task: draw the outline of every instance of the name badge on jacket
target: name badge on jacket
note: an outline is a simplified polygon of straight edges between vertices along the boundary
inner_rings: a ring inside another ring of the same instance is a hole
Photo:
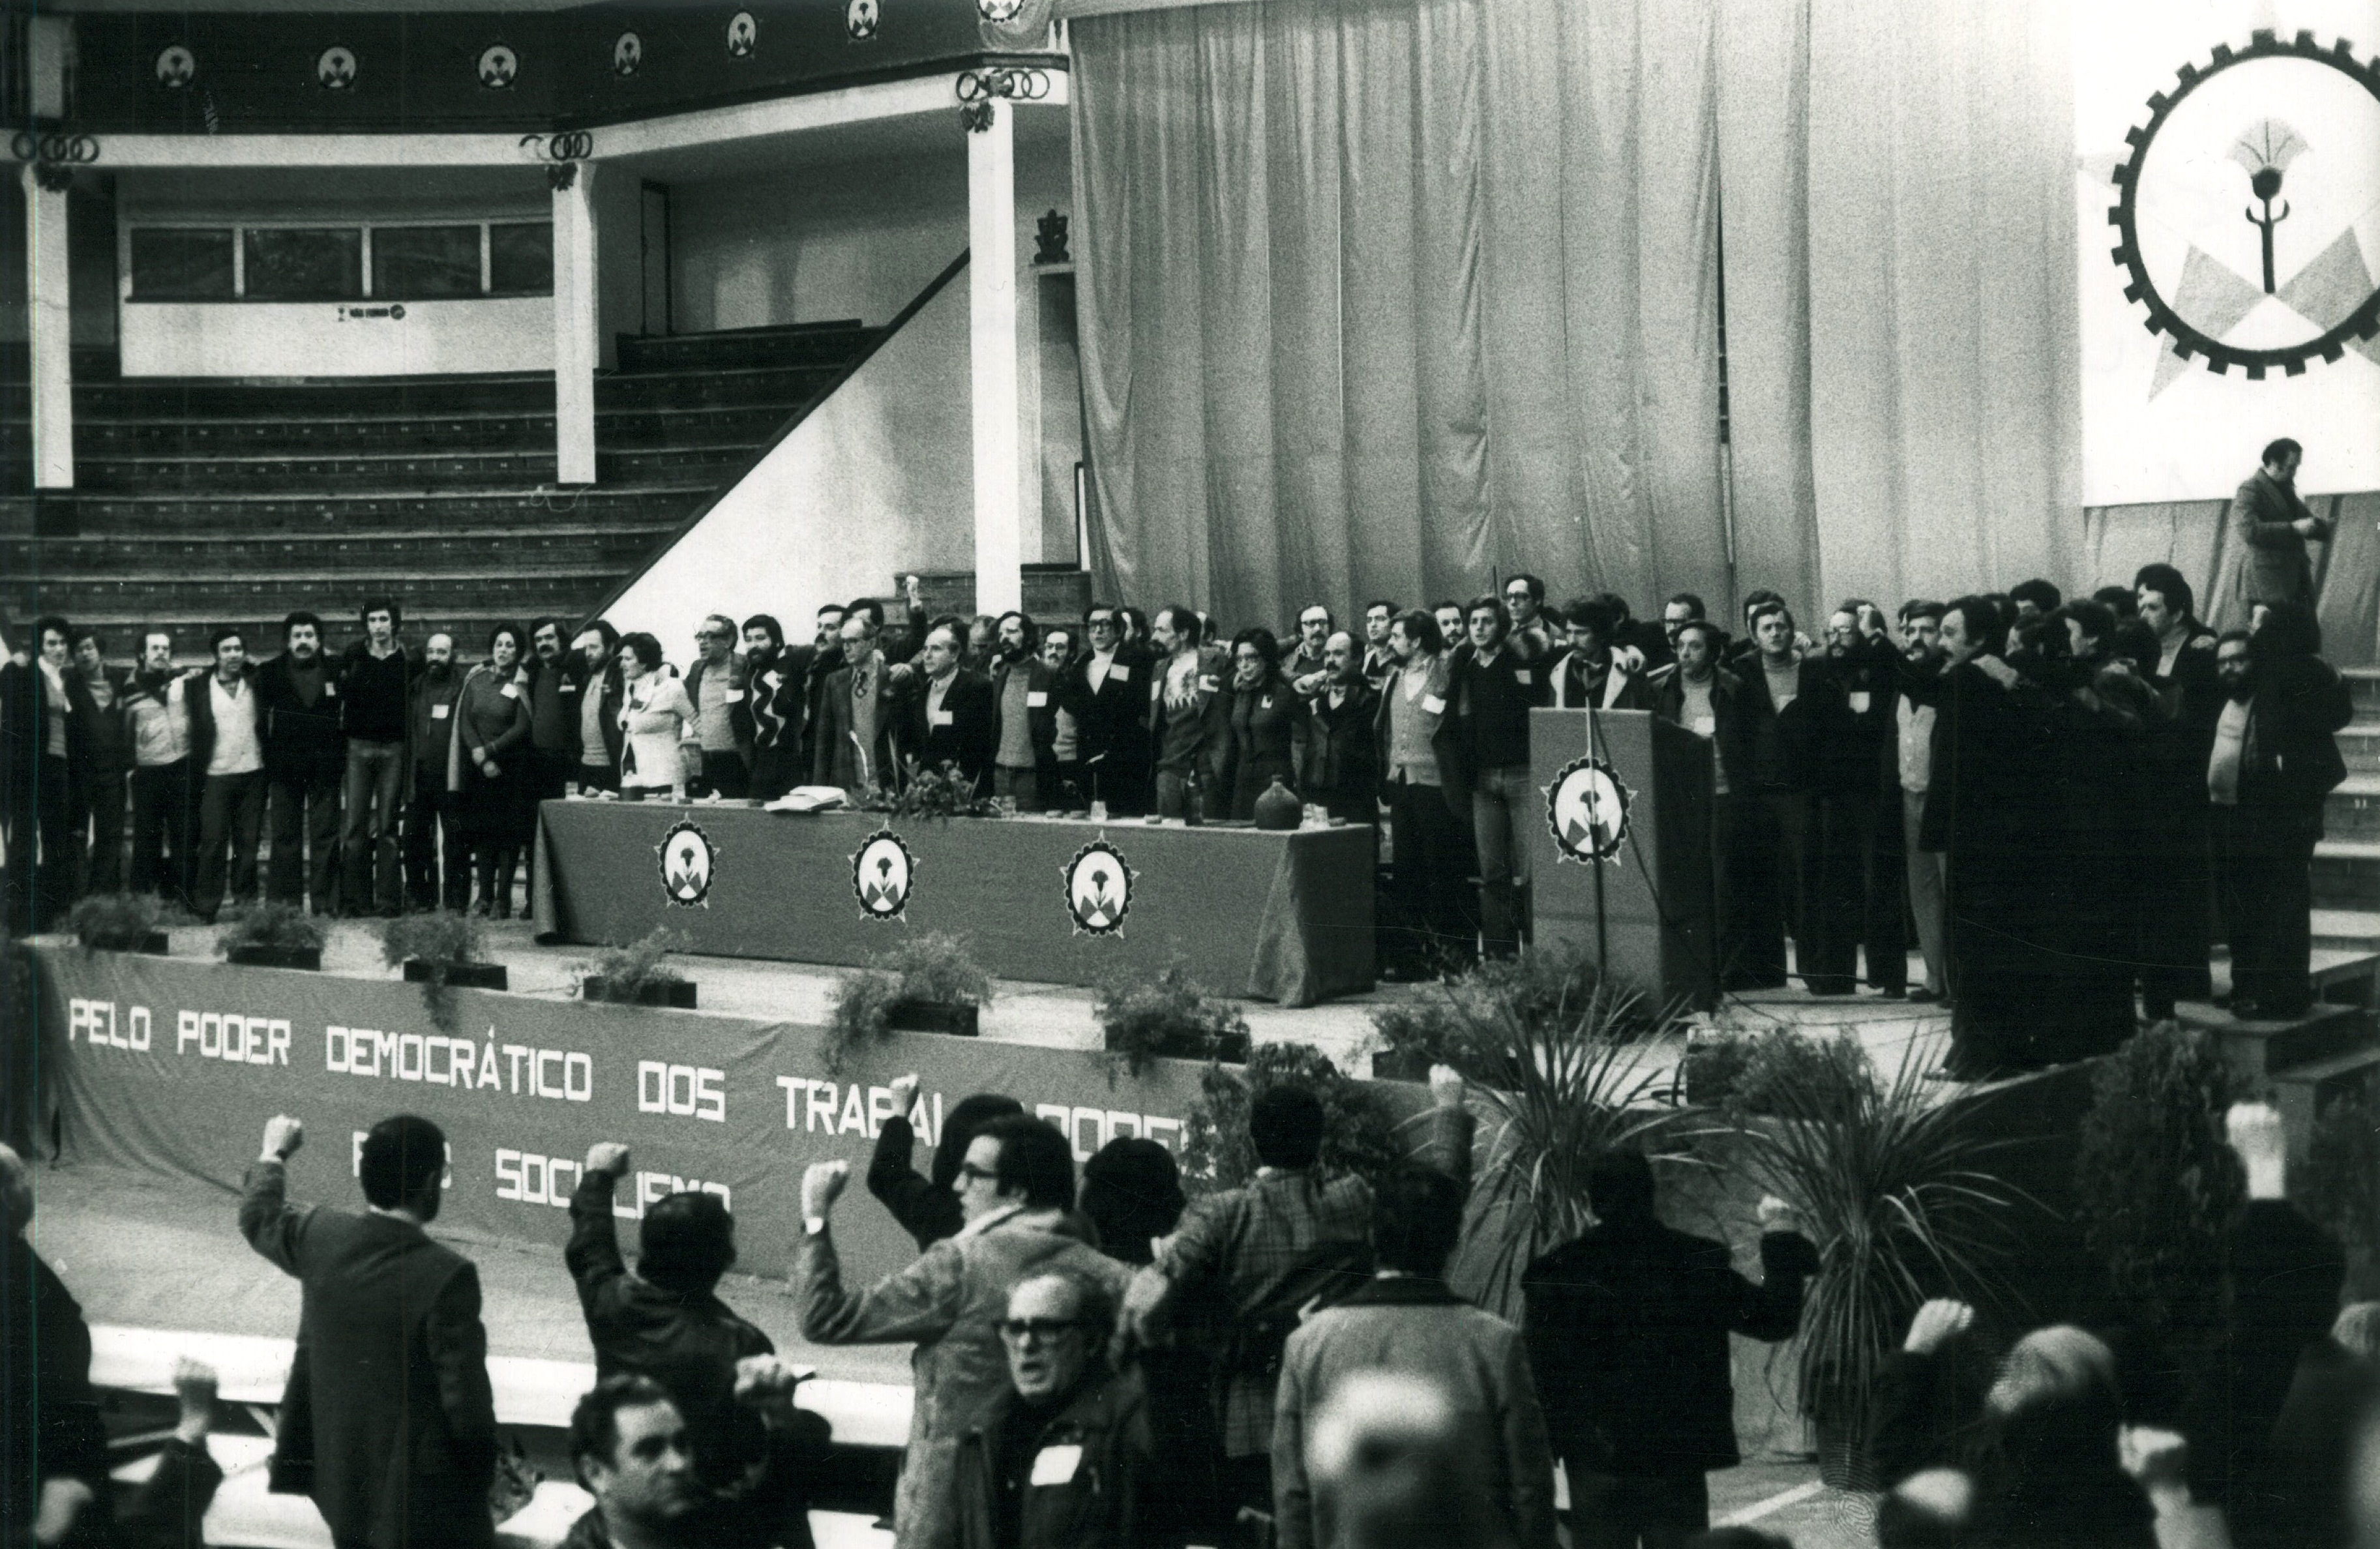
[[[1515,668],[1513,674],[1515,681],[1522,685],[1531,685],[1533,682],[1532,670],[1524,668]]]
[[[1425,694],[1420,702],[1421,708],[1426,713],[1433,715],[1443,715],[1447,709],[1446,702],[1442,696],[1435,694]]]
[[[1028,708],[1046,708],[1049,703],[1049,695],[1047,691],[1035,691],[1029,690],[1026,702]]]
[[[333,681],[326,680],[323,684],[323,694],[325,697],[335,697],[337,693],[336,684]]]
[[[431,708],[431,715],[433,720],[445,720],[449,718],[452,706],[442,703],[434,705]]]
[[[505,698],[517,701],[521,697],[519,686],[516,683],[507,683],[501,687],[500,694]]]
[[[936,727],[946,727],[954,725],[954,713],[947,709],[930,711],[929,718],[929,725]]]
[[[1694,719],[1690,728],[1697,734],[1706,738],[1714,737],[1716,731],[1716,718],[1712,716],[1698,716]]]
[[[723,698],[724,702],[730,704],[741,703],[746,698],[746,691],[742,689],[736,689],[731,688],[725,692]]]
[[[1849,695],[1850,706],[1854,714],[1867,714],[1874,700],[1869,690],[1855,690]]]
[[[580,684],[565,677],[557,691],[562,694],[575,694],[579,692]]]
[[[1045,1446],[1036,1455],[1029,1478],[1029,1485],[1037,1487],[1062,1485],[1072,1482],[1079,1469],[1084,1447],[1076,1444],[1062,1444]]]
[[[1126,683],[1130,681],[1131,673],[1129,665],[1119,662],[1110,664],[1106,676],[1109,681]]]

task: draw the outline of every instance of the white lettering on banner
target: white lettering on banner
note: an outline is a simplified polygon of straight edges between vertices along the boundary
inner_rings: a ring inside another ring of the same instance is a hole
[[[494,1152],[497,1199],[565,1209],[583,1177],[583,1165],[577,1161],[501,1147]],[[626,1204],[614,1203],[613,1215],[624,1219],[640,1219],[651,1204],[675,1192],[703,1192],[714,1194],[732,1211],[732,1192],[726,1184],[683,1178],[666,1172],[641,1171],[634,1175]]]
[[[149,1008],[136,1005],[127,1008],[122,1028],[118,1027],[117,1009],[115,1002],[69,998],[69,1043],[79,1035],[89,1045],[144,1053],[152,1047],[153,1017]]]
[[[638,1105],[639,1112],[698,1118],[709,1121],[724,1123],[724,1070],[641,1060],[638,1067]]]
[[[1077,1161],[1086,1161],[1111,1140],[1123,1136],[1154,1140],[1178,1154],[1182,1147],[1182,1119],[1115,1110],[1043,1103],[1035,1108],[1036,1116],[1044,1119],[1067,1134]]]
[[[882,1124],[896,1114],[890,1086],[865,1087],[853,1083],[844,1102],[839,1103],[837,1094],[844,1090],[836,1082],[781,1076],[775,1082],[785,1093],[785,1127],[790,1131],[828,1133],[858,1132],[871,1139],[880,1132]],[[941,1129],[942,1095],[920,1094],[917,1097],[907,1118],[919,1137],[930,1144],[939,1144]]]
[[[465,1037],[407,1034],[332,1025],[325,1028],[325,1068],[331,1072],[500,1092],[574,1102],[590,1102],[593,1095],[592,1056],[580,1052],[508,1045],[500,1046],[509,1059],[510,1085],[492,1035],[484,1043]],[[286,1064],[287,1023],[270,1024],[281,1063]],[[185,1035],[199,1037],[205,1053],[203,1018],[195,1029],[186,1026]]]
[[[188,1054],[194,1044],[200,1057],[235,1063],[287,1065],[292,1024],[286,1020],[225,1012],[200,1012],[184,1010],[176,1012],[176,1054]]]

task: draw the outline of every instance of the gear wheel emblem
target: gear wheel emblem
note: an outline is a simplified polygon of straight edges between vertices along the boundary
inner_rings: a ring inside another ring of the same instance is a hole
[[[2313,358],[2333,363],[2380,333],[2380,288],[2371,277],[2380,236],[2373,213],[2380,185],[2380,59],[2359,60],[2344,38],[2325,48],[2307,30],[2286,42],[2268,30],[2255,31],[2246,48],[2216,44],[2209,65],[2183,64],[2173,90],[2148,98],[2149,118],[2124,136],[2130,151],[2111,173],[2119,199],[2107,217],[2119,237],[2110,256],[2125,274],[2124,296],[2146,309],[2145,327],[2170,339],[2175,357],[2202,359],[2217,375],[2237,368],[2253,381],[2275,369],[2300,376]],[[2284,115],[2324,129],[2320,143],[2309,144]],[[2308,168],[2294,179],[2289,167],[2302,156]]]

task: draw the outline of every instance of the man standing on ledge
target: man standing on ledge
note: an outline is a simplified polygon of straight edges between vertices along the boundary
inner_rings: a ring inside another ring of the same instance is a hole
[[[427,1236],[423,1227],[438,1214],[445,1166],[445,1139],[437,1125],[410,1115],[382,1119],[364,1138],[358,1169],[369,1209],[360,1214],[285,1203],[285,1167],[304,1138],[300,1120],[278,1115],[266,1125],[262,1155],[247,1171],[238,1219],[251,1247],[303,1284],[301,1333],[281,1412],[272,1472],[273,1489],[312,1497],[339,1549],[471,1549],[493,1541],[488,1495],[498,1451],[475,1265]]]
[[[2264,449],[2261,470],[2240,486],[2229,511],[2233,539],[2245,549],[2239,575],[2239,600],[2243,608],[2293,601],[2310,609],[2314,605],[2313,575],[2306,540],[2331,541],[2334,523],[2313,514],[2295,488],[2294,478],[2302,460],[2302,448],[2296,440],[2281,437]]]

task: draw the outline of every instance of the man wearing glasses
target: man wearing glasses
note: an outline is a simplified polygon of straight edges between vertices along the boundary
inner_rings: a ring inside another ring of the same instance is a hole
[[[1177,1544],[1184,1537],[1170,1530],[1169,1494],[1155,1485],[1162,1470],[1148,1417],[1146,1390],[1137,1377],[1118,1375],[1105,1357],[1114,1320],[1114,1301],[1098,1283],[1054,1273],[1035,1276],[1014,1288],[1000,1328],[1008,1363],[1010,1388],[966,1435],[958,1459],[958,1507],[963,1544],[1041,1549]]]
[[[722,615],[710,615],[698,628],[696,639],[699,658],[686,675],[685,693],[698,713],[684,749],[691,791],[697,795],[711,794],[739,800],[748,796],[755,728],[748,698],[747,664],[734,649],[740,634],[735,622]]]
[[[804,1230],[797,1246],[794,1282],[800,1299],[802,1337],[820,1345],[917,1342],[913,1360],[913,1421],[895,1504],[896,1549],[958,1549],[963,1543],[955,1488],[961,1443],[990,1403],[1009,1391],[1010,1373],[1000,1325],[1007,1318],[1010,1290],[1024,1281],[1053,1272],[1080,1277],[1119,1299],[1132,1271],[1081,1240],[1070,1220],[1075,1196],[1070,1142],[1048,1122],[1019,1114],[992,1121],[972,1139],[953,1184],[965,1223],[956,1236],[932,1244],[917,1261],[861,1291],[845,1289],[829,1227],[829,1215],[848,1180],[848,1164],[840,1160],[812,1164],[802,1180]]]
[[[1524,661],[1540,660],[1551,653],[1554,642],[1553,626],[1543,615],[1546,595],[1545,582],[1533,575],[1520,572],[1507,580],[1501,594],[1510,621],[1508,637],[1512,652]]]
[[[1089,649],[1063,674],[1058,704],[1075,717],[1078,728],[1079,782],[1087,801],[1102,801],[1111,817],[1136,817],[1147,813],[1149,756],[1148,676],[1152,669],[1148,655],[1125,638],[1126,629],[1119,609],[1108,604],[1094,604],[1085,613],[1085,635]]]

